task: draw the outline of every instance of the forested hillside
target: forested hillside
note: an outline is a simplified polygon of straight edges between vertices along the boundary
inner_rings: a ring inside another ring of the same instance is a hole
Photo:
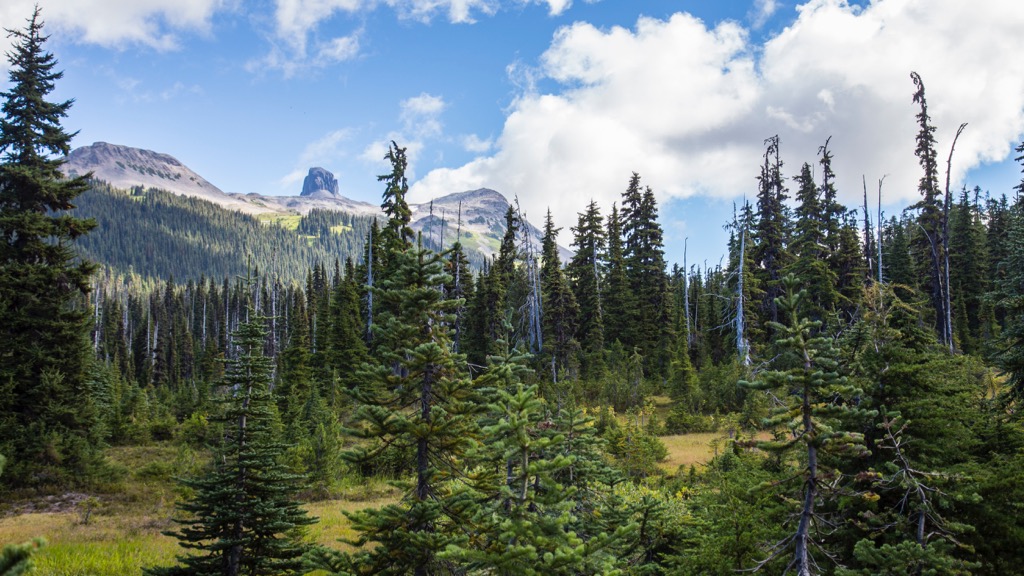
[[[94,183],[89,190],[77,199],[74,215],[97,221],[97,231],[84,237],[77,245],[84,258],[103,263],[114,274],[135,274],[147,279],[198,280],[202,276],[220,278],[244,275],[249,268],[272,271],[279,279],[290,282],[304,279],[312,264],[357,256],[361,252],[372,218],[314,209],[304,216],[284,216],[265,223],[256,217],[225,209],[212,203],[155,189],[116,190],[101,183]]]
[[[725,265],[705,268],[667,261],[655,192],[637,173],[623,175],[618,203],[580,206],[569,260],[562,262],[550,212],[537,247],[515,205],[507,208],[500,248],[481,268],[471,267],[461,241],[436,251],[411,227],[405,149],[393,142],[386,155],[391,171],[380,176],[385,217],[380,221],[312,211],[291,230],[156,191],[117,192],[58,175],[59,160],[40,157],[11,135],[32,116],[15,107],[18,91],[8,92],[0,134],[1,315],[0,450],[7,459],[3,492],[22,501],[73,490],[113,498],[136,473],[110,464],[110,447],[173,447],[180,484],[159,528],[182,544],[179,554],[131,568],[150,574],[532,574],[725,575],[745,571],[767,574],[1015,574],[1024,563],[1024,436],[1019,406],[1024,390],[1024,180],[1014,192],[944,188],[922,78],[910,74],[907,115],[917,114],[920,201],[884,219],[857,208],[840,204],[829,139],[795,171],[781,164],[779,137],[769,137],[749,170],[759,186],[756,200],[735,207]],[[344,487],[393,483],[392,499],[346,510],[346,543],[313,544],[308,501],[344,498]],[[675,470],[663,469],[671,435],[720,432],[713,458]],[[39,69],[41,43],[34,20],[12,65],[15,71]],[[85,256],[109,253],[114,274],[100,275],[70,251],[73,245]],[[66,151],[68,136],[45,110],[35,110],[59,136],[52,157]],[[61,190],[60,201],[22,200],[50,188]],[[13,566],[33,550],[13,547],[3,551]]]

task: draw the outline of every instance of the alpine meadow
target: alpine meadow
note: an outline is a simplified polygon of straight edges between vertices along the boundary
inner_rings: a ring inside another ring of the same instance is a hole
[[[642,15],[598,1],[274,2],[272,14],[239,3],[195,2],[117,7],[126,29],[112,31],[110,6],[98,2],[92,15],[52,0],[2,22],[8,41],[0,114],[0,576],[373,575],[397,576],[1024,575],[1024,71],[956,78],[970,93],[1005,92],[1013,120],[985,101],[1000,127],[964,111],[965,123],[938,125],[961,110],[940,100],[950,91],[930,60],[908,67],[872,96],[869,77],[838,91],[828,79],[863,71],[850,55],[820,53],[832,70],[803,69],[811,96],[777,108],[785,92],[766,79],[782,70],[780,51],[801,43],[813,17],[848,18],[838,38],[872,18],[931,22],[953,14],[912,0],[722,3],[703,14]],[[283,178],[255,175],[295,191],[225,192],[202,175],[222,158],[209,156],[199,112],[243,68],[254,100],[243,124],[261,123],[260,139],[234,133],[248,170],[264,174],[255,145],[278,150],[294,145],[274,114],[323,127],[353,107],[368,119],[309,144]],[[109,137],[161,143],[161,131],[129,130],[128,110],[175,110],[183,98],[196,121],[165,130],[196,170],[169,154],[105,141],[76,147],[75,109],[92,101],[66,92],[63,66],[124,93],[97,106],[109,113]],[[403,75],[418,38],[438,83],[414,74],[404,81],[432,91],[455,76],[448,100],[425,91],[404,100],[396,129],[380,131],[375,99],[394,85],[365,83],[371,100],[317,100],[319,82],[356,83],[367,68],[395,62],[387,76]],[[699,74],[650,82],[633,68],[658,64],[641,43],[687,37],[680,60],[711,61],[710,37],[731,59],[711,64],[715,82]],[[210,57],[184,68],[217,70],[205,85],[153,91],[153,76],[128,77],[128,65],[179,73],[176,53],[206,44]],[[505,71],[515,95],[495,96],[479,66],[506,43],[515,50]],[[458,101],[507,103],[497,135],[484,138],[486,114],[460,113]],[[219,38],[240,50],[251,26],[272,51],[242,64]],[[1004,189],[971,184],[999,162],[1016,164]],[[721,222],[694,207],[732,183]],[[555,29],[547,52],[532,53],[535,20]],[[743,84],[701,92],[740,73],[762,82],[751,97]],[[329,38],[337,19],[357,27],[349,36]],[[846,106],[863,114],[864,130],[835,110]],[[1008,22],[1024,22],[1024,8],[1003,4]],[[628,91],[634,103],[618,109],[608,101]],[[619,24],[620,9],[637,18],[635,31]],[[965,38],[958,55],[988,44]],[[918,61],[894,51],[893,66]],[[626,158],[609,159],[607,140]]]

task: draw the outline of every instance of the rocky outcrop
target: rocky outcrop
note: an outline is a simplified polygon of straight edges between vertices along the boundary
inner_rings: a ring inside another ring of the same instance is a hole
[[[321,167],[314,167],[309,169],[308,175],[305,177],[300,195],[304,197],[312,196],[319,193],[325,193],[331,196],[338,196],[339,192],[339,187],[338,182],[333,173]]]

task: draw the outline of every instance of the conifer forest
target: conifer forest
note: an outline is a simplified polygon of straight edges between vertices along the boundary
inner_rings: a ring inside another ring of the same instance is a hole
[[[61,75],[37,13],[15,35],[0,130],[0,574],[269,575],[273,574],[430,575],[1001,575],[1024,573],[1024,204],[1024,178],[1014,190],[950,189],[949,167],[955,151],[937,149],[923,77],[906,71],[907,114],[917,117],[918,201],[895,215],[872,212],[885,183],[864,182],[863,205],[843,206],[838,199],[829,136],[801,166],[782,165],[780,138],[768,134],[750,168],[757,195],[735,207],[721,263],[695,264],[665,250],[655,193],[639,173],[623,174],[617,203],[580,205],[568,252],[560,252],[552,214],[532,223],[513,201],[494,257],[483,257],[410,227],[406,148],[394,141],[387,149],[390,171],[380,176],[381,217],[313,210],[290,231],[200,200],[157,190],[119,190],[85,176],[65,177],[61,171],[75,128],[62,126],[72,101],[52,101]],[[39,503],[70,496],[68,527],[25,523]],[[673,468],[674,441],[702,437],[708,454]],[[64,543],[68,532],[94,535],[97,542]],[[140,507],[148,510],[145,523],[127,520]],[[135,563],[99,567],[130,555]]]

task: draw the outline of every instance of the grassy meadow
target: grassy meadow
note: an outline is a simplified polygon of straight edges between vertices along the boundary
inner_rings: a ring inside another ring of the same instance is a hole
[[[19,543],[42,537],[48,542],[35,556],[35,576],[117,576],[141,573],[141,567],[170,564],[181,551],[175,538],[163,535],[162,531],[175,529],[173,503],[186,495],[174,479],[174,474],[191,472],[198,469],[200,456],[183,447],[168,444],[148,446],[110,448],[108,458],[124,476],[101,494],[67,494],[41,499],[28,499],[6,503],[0,511],[0,544]],[[397,493],[382,481],[339,487],[334,498],[310,503],[305,508],[320,521],[306,529],[306,540],[339,549],[346,548],[338,539],[355,536],[344,513],[393,501]],[[660,437],[670,455],[659,466],[668,473],[705,463],[726,445],[726,433],[699,433]]]

